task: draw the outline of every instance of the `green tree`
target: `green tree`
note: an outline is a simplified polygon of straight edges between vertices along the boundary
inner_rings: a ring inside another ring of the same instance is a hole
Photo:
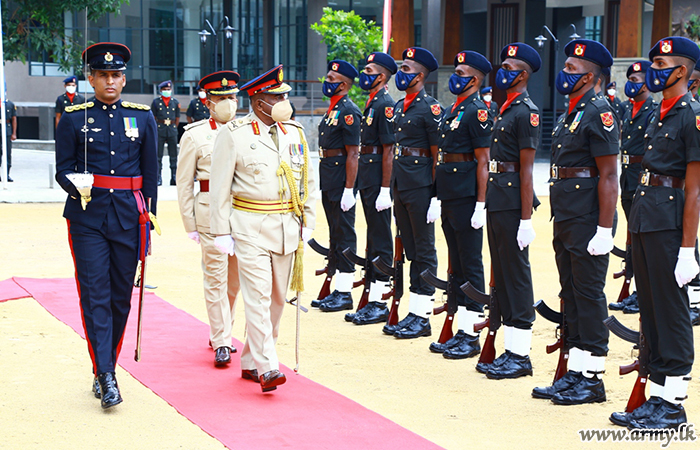
[[[689,38],[695,41],[700,40],[700,18],[697,14],[692,14],[684,26],[685,27],[685,31]]]
[[[81,54],[85,46],[85,41],[82,32],[65,33],[64,16],[66,12],[78,11],[84,13],[86,6],[89,20],[95,21],[108,13],[119,13],[121,6],[129,0],[20,0],[12,1],[2,0],[2,24],[4,55],[5,60],[26,62],[29,53],[47,53],[52,61],[58,64],[62,71],[69,72],[75,69],[79,74],[82,70]]]
[[[329,7],[324,7],[321,21],[311,25],[310,28],[321,36],[322,42],[328,45],[328,60],[341,59],[352,64],[356,67],[368,54],[382,49],[382,29],[373,21],[366,21],[352,11],[348,12],[340,10],[334,10]],[[351,90],[349,95],[354,102],[362,106],[366,94],[355,84]]]

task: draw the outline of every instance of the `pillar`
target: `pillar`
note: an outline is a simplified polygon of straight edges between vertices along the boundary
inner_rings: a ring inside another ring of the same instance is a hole
[[[401,60],[403,50],[414,45],[414,4],[413,0],[392,0],[392,36],[393,40],[390,53],[393,58],[397,60]]]

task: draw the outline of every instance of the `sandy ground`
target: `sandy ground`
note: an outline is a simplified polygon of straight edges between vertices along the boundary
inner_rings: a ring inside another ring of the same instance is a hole
[[[545,345],[554,342],[554,326],[540,317],[535,321],[532,351],[534,376],[515,380],[493,381],[474,371],[475,359],[451,361],[429,352],[428,345],[437,338],[445,316],[432,317],[433,337],[402,342],[381,333],[381,325],[359,327],[343,322],[343,313],[323,313],[315,309],[302,316],[301,343],[301,373],[448,449],[491,448],[659,448],[660,443],[582,443],[577,430],[614,428],[607,419],[611,412],[623,410],[636,375],[618,376],[617,365],[631,362],[631,346],[612,335],[605,379],[608,401],[603,404],[563,407],[530,397],[532,387],[550,384],[558,356],[545,354]],[[91,372],[85,342],[30,298],[0,304],[0,448],[21,449],[131,448],[136,449],[210,449],[224,447],[119,368],[118,377],[125,402],[117,408],[104,413],[90,392]],[[63,204],[0,204],[0,234],[3,238],[0,277],[72,277],[74,270],[67,243],[65,221],[61,216]],[[154,238],[154,252],[149,262],[149,283],[158,286],[155,294],[206,322],[206,312],[202,294],[199,247],[185,237],[175,201],[159,203],[159,219],[164,235]],[[547,198],[533,218],[538,235],[531,249],[535,296],[557,309],[558,280],[552,247]],[[281,362],[294,368],[295,309],[286,308],[278,348]],[[302,303],[308,306],[319,290],[323,277],[313,277],[313,270],[323,267],[323,258],[309,249],[305,260],[307,289]],[[700,417],[700,383],[693,381],[686,408],[691,422]],[[609,299],[616,299],[622,282],[611,279],[621,261],[612,256],[606,292]],[[443,234],[440,228],[436,230],[441,276],[446,268],[447,251]],[[239,301],[234,336],[242,341],[244,335],[243,303]],[[327,230],[319,202],[319,224],[314,236],[320,243],[327,243]],[[357,211],[358,248],[364,248],[364,215]],[[625,325],[637,329],[638,317],[615,313]],[[697,448],[695,443],[673,443],[677,448]],[[488,274],[489,260],[486,242],[483,261]],[[401,307],[401,318],[407,314],[407,295]],[[377,442],[377,448],[393,448],[390,442]],[[617,246],[624,246],[622,232],[616,238]],[[498,336],[497,347],[502,350],[502,337]],[[353,295],[359,300],[359,288]],[[208,336],[201,336],[204,346]]]

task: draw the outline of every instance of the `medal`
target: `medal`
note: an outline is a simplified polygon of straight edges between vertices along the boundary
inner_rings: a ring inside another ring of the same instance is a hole
[[[124,117],[123,119],[124,121],[125,135],[130,138],[139,138],[139,133],[136,118],[134,117]]]
[[[370,108],[368,116],[366,120],[367,125],[370,126],[371,126],[372,122],[373,122],[374,110],[373,108]]]
[[[573,133],[578,126],[583,116],[584,112],[585,111],[579,111],[576,115],[573,122],[571,124],[569,128],[569,131]]]
[[[304,148],[303,144],[290,144],[290,150],[291,160],[294,165],[299,166],[304,165],[304,158],[303,160],[304,152]]]
[[[454,119],[453,120],[450,125],[450,129],[453,131],[459,127],[462,117],[464,113],[463,111],[460,111],[457,117]]]

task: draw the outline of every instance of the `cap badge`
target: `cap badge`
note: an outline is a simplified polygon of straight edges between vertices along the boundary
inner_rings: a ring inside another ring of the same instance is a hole
[[[666,40],[661,42],[661,53],[667,54],[671,54],[672,52],[672,41],[668,40]]]
[[[228,80],[226,78],[222,78],[221,82],[221,86],[228,86]]]
[[[339,64],[337,63],[333,63],[331,68],[333,71],[337,71],[339,68]]]
[[[581,44],[577,44],[574,50],[574,54],[579,57],[584,56],[585,52],[586,45]]]
[[[104,60],[107,62],[112,62],[113,60],[113,55],[109,52],[107,52],[104,57]]]
[[[281,67],[278,73],[278,82],[281,83],[283,82],[283,70]]]
[[[460,52],[457,58],[457,59],[459,63],[463,63],[465,60],[465,54]]]
[[[514,57],[517,55],[518,47],[516,46],[509,46],[508,49],[508,56],[510,57]]]
[[[635,63],[633,66],[633,71],[636,72],[640,72],[641,70],[641,64],[639,63]]]
[[[409,48],[407,51],[407,57],[409,58],[413,58],[415,54],[415,50],[413,48]]]
[[[373,53],[368,56],[367,61],[370,62],[374,60],[375,54]]]

